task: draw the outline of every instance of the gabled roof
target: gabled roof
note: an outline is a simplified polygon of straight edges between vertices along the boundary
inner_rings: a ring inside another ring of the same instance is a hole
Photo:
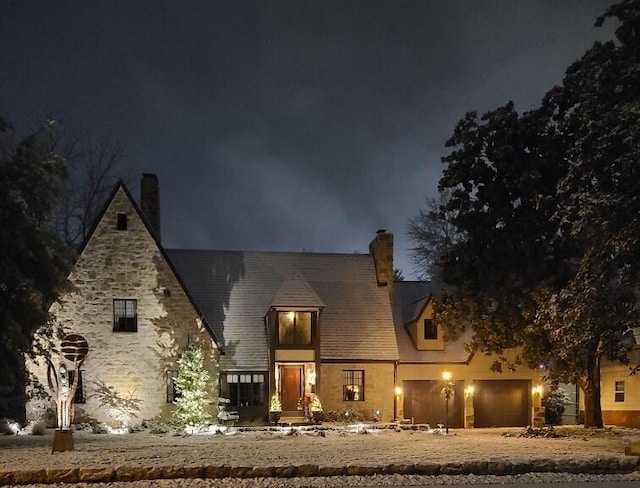
[[[277,292],[275,297],[271,305],[274,307],[303,307],[324,308],[324,303],[315,292],[309,283],[298,269],[295,269],[284,281]]]
[[[394,301],[395,307],[394,314],[398,314],[397,319],[404,325],[414,322],[419,318],[428,304],[433,294],[438,292],[431,282],[423,281],[399,281],[394,284]]]
[[[269,365],[269,346],[267,338],[265,318],[270,307],[306,307],[322,309],[320,328],[321,359],[352,360],[396,360],[398,356],[389,297],[387,288],[378,286],[372,256],[364,254],[345,254],[179,250],[166,250],[168,255],[226,350],[226,356],[221,359],[222,369],[255,370],[267,370]]]
[[[123,191],[137,215],[143,223],[146,230],[153,239],[165,261],[167,263],[175,277],[185,293],[194,309],[202,321],[204,326],[218,347],[221,353],[224,354],[223,345],[218,339],[206,318],[199,309],[197,304],[193,299],[181,278],[171,262],[152,227],[122,179],[119,179],[105,203],[80,249],[78,256],[81,256],[114,199],[119,191]]]
[[[465,348],[465,343],[471,339],[471,330],[467,330],[455,341],[446,341],[444,351],[432,350],[418,350],[407,330],[407,326],[419,320],[434,295],[439,294],[440,286],[436,283],[424,281],[395,281],[394,286],[394,307],[393,311],[395,330],[400,363],[464,363],[472,356]]]

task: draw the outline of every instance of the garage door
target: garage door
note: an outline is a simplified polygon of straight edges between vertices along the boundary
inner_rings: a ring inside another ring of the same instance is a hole
[[[526,426],[530,424],[530,380],[483,380],[474,382],[474,412],[475,416],[474,427],[499,427]]]
[[[445,401],[441,396],[441,392],[443,385],[443,381],[423,380],[403,381],[404,401],[403,405],[404,413],[404,418],[413,418],[415,423],[428,424],[434,429],[439,423],[445,424],[446,412],[446,406]],[[463,381],[458,381],[454,383],[454,396],[449,403],[449,427],[454,428],[463,428]]]

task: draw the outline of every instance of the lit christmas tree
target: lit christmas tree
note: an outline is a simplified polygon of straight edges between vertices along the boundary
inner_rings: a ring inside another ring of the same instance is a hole
[[[311,412],[322,412],[323,408],[320,400],[318,396],[314,395],[310,408]]]
[[[276,394],[274,394],[271,399],[270,406],[270,411],[273,412],[281,412],[282,409],[280,400]]]
[[[177,408],[173,416],[181,426],[200,426],[208,423],[211,417],[207,410],[207,406],[211,403],[207,389],[210,377],[208,372],[203,368],[204,360],[202,348],[190,345],[183,353],[178,363],[179,369],[175,383],[178,397],[173,401]]]

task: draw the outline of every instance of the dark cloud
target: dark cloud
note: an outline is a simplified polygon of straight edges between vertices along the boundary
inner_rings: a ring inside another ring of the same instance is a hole
[[[327,1],[75,2],[4,1],[0,18],[0,70],[3,74],[0,113],[23,129],[42,116],[61,117],[72,129],[98,136],[107,133],[122,142],[127,154],[125,171],[158,173],[161,185],[164,243],[170,247],[364,252],[378,227],[396,233],[396,261],[410,277],[412,269],[407,253],[406,225],[428,196],[435,193],[446,138],[465,111],[476,109],[482,112],[513,99],[521,111],[534,106],[549,87],[560,82],[565,68],[597,39],[612,37],[612,25],[598,30],[592,24],[610,3],[602,0],[567,0]]]

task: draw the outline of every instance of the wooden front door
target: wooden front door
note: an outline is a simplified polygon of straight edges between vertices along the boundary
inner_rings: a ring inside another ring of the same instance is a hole
[[[282,406],[283,411],[294,411],[298,409],[298,402],[302,395],[302,367],[281,367],[280,378],[281,376]]]

